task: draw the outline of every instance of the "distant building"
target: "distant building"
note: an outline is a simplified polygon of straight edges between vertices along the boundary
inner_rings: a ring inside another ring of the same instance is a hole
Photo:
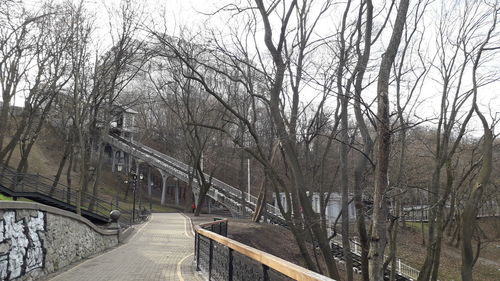
[[[11,114],[15,116],[20,116],[24,110],[24,107],[19,106],[11,104],[9,108]],[[3,101],[0,101],[0,110],[3,106]],[[37,111],[36,113],[38,113]]]
[[[136,133],[135,120],[135,116],[138,112],[130,108],[118,105],[114,105],[112,109],[111,132],[112,133],[128,139],[133,139],[133,135]]]
[[[326,207],[325,213],[329,220],[335,220],[340,213],[342,208],[341,197],[340,193],[331,193],[329,200]],[[314,192],[311,197],[311,202],[313,210],[318,214],[320,210],[320,195],[318,192]],[[349,219],[356,219],[356,213],[355,209],[354,202],[349,203]],[[288,205],[286,201],[285,193],[281,192],[279,197],[285,211],[288,211]],[[274,193],[273,194],[274,204],[277,209],[278,207],[278,199]],[[326,198],[327,194],[324,195]]]
[[[110,134],[121,137],[126,139],[133,140],[134,136],[137,131],[135,124],[135,116],[138,112],[128,107],[123,106],[119,105],[114,105],[111,111]],[[112,165],[112,171],[120,171],[130,172],[132,161],[131,156],[127,153],[118,149],[113,148],[111,145],[106,145],[105,150],[109,157],[111,161]]]

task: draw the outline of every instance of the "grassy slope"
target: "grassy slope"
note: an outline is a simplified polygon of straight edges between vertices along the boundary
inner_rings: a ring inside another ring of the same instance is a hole
[[[237,219],[230,219],[229,224],[229,237],[250,246],[272,254],[299,265],[304,265],[292,234],[289,230],[283,228],[278,226],[265,224],[258,224],[243,220]],[[474,280],[483,281],[496,281],[500,280],[500,234],[500,219],[483,219],[480,223],[481,227],[486,234],[491,238],[491,242],[485,244],[481,252],[480,258],[474,270]],[[398,236],[398,256],[405,263],[417,269],[421,267],[425,257],[425,248],[422,244],[420,225],[416,229],[414,224],[399,231]],[[461,261],[460,254],[460,250],[443,242],[443,252],[441,258],[440,273],[439,280],[444,281],[461,280],[460,273],[460,267]],[[215,216],[207,215],[203,215],[199,217],[194,217],[188,213],[194,224],[198,224],[212,221]],[[344,265],[338,265],[341,269]],[[361,277],[357,274],[356,278]]]
[[[37,142],[34,146],[29,156],[29,164],[28,173],[38,173],[48,177],[52,177],[56,174],[62,155],[63,143],[50,128],[43,131]],[[110,165],[104,164],[101,180],[99,186],[99,198],[114,203],[118,193],[120,207],[132,208],[132,196],[130,191],[127,200],[124,200],[125,186],[122,179],[117,174],[110,172]],[[164,212],[176,211],[172,208],[160,206],[159,202],[159,198],[153,198],[153,211]],[[20,159],[19,149],[15,149],[9,165],[15,168]],[[78,184],[80,178],[78,172],[72,172],[72,185],[75,186]],[[66,184],[65,167],[63,175],[60,180],[61,184]]]
[[[480,224],[481,227],[488,237],[489,242],[484,242],[480,254],[480,258],[474,269],[474,280],[489,281],[495,281],[500,280],[500,219],[488,218],[490,219],[481,219]],[[402,229],[398,235],[398,256],[406,263],[418,269],[423,264],[425,256],[425,247],[422,243],[422,235],[421,224],[409,223],[406,228]],[[461,256],[460,249],[453,246],[448,243],[449,238],[444,238],[444,242],[442,246],[442,250],[439,279],[442,281],[455,280],[461,280],[460,274]],[[424,230],[427,230],[427,225],[423,224]]]
[[[283,252],[276,248],[288,249],[289,244],[295,243],[288,232],[281,229],[277,231],[271,226],[263,228],[254,224],[246,224],[234,221],[233,227],[235,239],[299,264],[297,253],[289,253],[289,250]],[[488,281],[500,280],[500,219],[493,221],[484,221],[482,228],[496,237],[481,250],[480,258],[474,272],[475,280]],[[30,155],[30,162],[29,172],[34,173],[39,173],[46,176],[53,176],[57,169],[61,155],[62,144],[47,131],[38,143],[34,146],[33,151]],[[402,229],[398,235],[398,256],[406,263],[418,269],[421,265],[425,256],[425,248],[422,243],[420,224],[409,224],[406,229]],[[460,250],[443,242],[443,251],[440,269],[440,281],[460,280]],[[124,187],[121,179],[109,171],[109,166],[105,165],[105,169],[99,191],[103,199],[111,201],[115,198],[117,193],[120,194],[121,206],[131,207],[131,194],[127,201],[123,201]],[[173,211],[173,209],[159,206],[159,198],[153,198],[154,211]],[[11,165],[16,164],[19,160],[19,155],[16,149]],[[287,241],[285,247],[276,247],[276,240],[281,241]],[[76,184],[79,178],[76,173],[72,180]],[[1,195],[0,195],[0,200],[11,200]],[[265,243],[261,241],[270,241],[270,243]],[[267,240],[266,237],[275,237]]]
[[[1,194],[0,195],[0,201],[12,201],[12,198],[10,197],[5,196]]]

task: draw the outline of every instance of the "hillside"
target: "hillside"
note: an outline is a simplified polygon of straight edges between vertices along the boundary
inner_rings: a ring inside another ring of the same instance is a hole
[[[54,177],[57,171],[63,152],[60,148],[64,145],[62,141],[57,135],[52,128],[46,128],[42,132],[39,138],[35,144],[28,158],[28,173],[37,174],[52,178]],[[132,209],[132,198],[130,189],[126,200],[124,197],[126,190],[126,186],[123,182],[125,175],[111,172],[111,164],[104,162],[103,169],[100,181],[98,185],[98,197],[108,202],[115,202],[118,194],[119,206]],[[152,198],[153,204],[153,211],[166,212],[175,211],[170,207],[160,206],[160,196],[157,191]],[[14,149],[9,166],[16,167],[20,159],[19,149]],[[71,181],[73,186],[78,185],[80,178],[78,169],[73,169],[71,175]],[[59,183],[67,185],[66,175],[65,175],[68,163],[66,163]],[[148,201],[145,195],[142,200],[145,205]]]
[[[281,226],[255,223],[245,220],[229,218],[228,231],[228,237],[250,246],[264,251],[304,267],[304,263],[291,232]],[[495,219],[489,218],[480,220],[480,225],[489,241],[484,242],[474,273],[474,280],[487,281],[498,281],[500,266],[500,218]],[[422,240],[419,226],[414,225],[401,228],[398,235],[398,255],[404,263],[418,269],[421,265],[425,256],[425,248],[422,244]],[[445,242],[443,245],[443,250],[441,260],[439,280],[444,281],[461,280],[460,273],[460,249],[452,246]],[[207,215],[203,215],[199,217],[190,216],[194,225],[212,221],[215,216]],[[276,247],[276,245],[286,245],[286,247]],[[361,279],[357,274],[355,278]],[[339,268],[342,269],[341,263]]]

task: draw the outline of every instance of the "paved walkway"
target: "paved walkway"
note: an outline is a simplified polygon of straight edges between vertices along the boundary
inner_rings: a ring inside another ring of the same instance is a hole
[[[136,280],[178,280],[182,281],[199,280],[194,274],[192,266],[194,242],[189,220],[181,214],[174,213],[152,214],[151,220],[138,228],[137,232],[130,239],[127,243],[119,247],[94,258],[88,260],[56,276],[50,280],[59,281],[108,281],[115,280],[119,281]]]

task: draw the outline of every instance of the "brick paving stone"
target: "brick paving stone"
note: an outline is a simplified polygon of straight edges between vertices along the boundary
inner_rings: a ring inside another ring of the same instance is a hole
[[[150,221],[139,227],[137,232],[126,244],[96,257],[90,259],[54,277],[52,281],[110,281],[149,280],[153,281],[166,280],[197,280],[201,280],[195,273],[192,265],[194,241],[190,228],[190,221],[182,215],[177,213],[154,213]],[[180,269],[182,279],[179,278],[178,268]],[[179,264],[182,259],[183,263]]]

